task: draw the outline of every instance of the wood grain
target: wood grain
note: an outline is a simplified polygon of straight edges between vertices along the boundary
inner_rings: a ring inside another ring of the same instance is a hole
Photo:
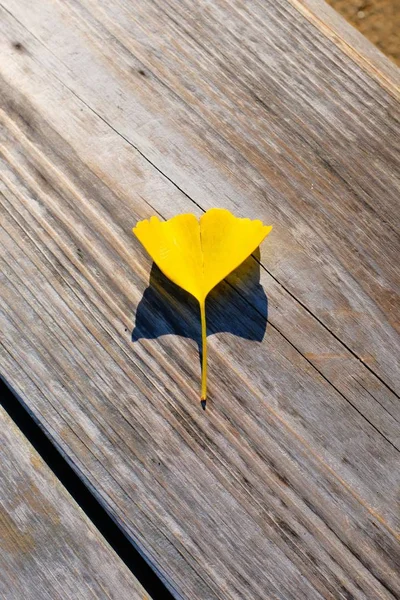
[[[332,8],[328,3],[317,0],[291,0],[292,4],[312,23],[337,45],[346,54],[366,71],[372,78],[377,79],[381,86],[398,97],[400,86],[400,70],[381,52],[377,52],[377,47],[373,44],[361,33],[355,27],[344,21],[338,10]]]
[[[119,599],[150,600],[141,585],[108,545],[56,478],[34,449],[27,441],[2,408],[0,408],[1,469],[0,474],[1,491],[0,502],[0,595],[3,600],[27,599],[50,600],[73,598],[84,599]]]
[[[399,593],[399,461],[398,282],[398,98],[360,62],[356,62],[288,2],[159,2],[44,1],[6,0],[1,18],[2,228],[2,367],[6,376],[116,518],[140,546],[150,562],[168,579],[177,598],[393,598]],[[130,233],[131,225],[155,212],[166,218],[184,210],[198,213],[217,204],[239,215],[260,218],[276,227],[257,257],[221,285],[208,304],[210,335],[210,408],[203,414],[198,403],[199,362],[193,326],[198,316],[189,298],[155,276],[150,290],[154,301],[139,324],[141,339],[132,344],[130,337],[152,264]],[[267,313],[256,288],[249,294],[246,270],[257,271],[268,298],[268,327],[262,342],[255,342]],[[153,338],[155,326],[184,335]],[[228,321],[240,328],[244,337],[223,333]]]

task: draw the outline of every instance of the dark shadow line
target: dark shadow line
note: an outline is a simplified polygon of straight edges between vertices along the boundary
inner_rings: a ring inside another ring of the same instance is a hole
[[[15,392],[0,374],[0,404],[38,453],[60,482],[73,498],[100,533],[140,583],[153,600],[173,600],[173,596],[162,580],[149,565],[136,547],[96,498],[45,433],[20,397]]]

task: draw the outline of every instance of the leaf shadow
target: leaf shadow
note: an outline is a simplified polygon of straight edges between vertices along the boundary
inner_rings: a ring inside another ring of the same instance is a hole
[[[222,332],[226,332],[250,340],[261,342],[266,330],[268,319],[268,299],[260,283],[260,253],[258,249],[224,280],[211,291],[206,301],[207,335]],[[199,305],[195,298],[168,279],[160,270],[154,262],[150,274],[149,285],[145,291],[137,307],[134,327],[131,338],[133,342],[143,339],[154,339],[164,335],[172,334],[193,339],[198,345],[201,359],[201,335]]]

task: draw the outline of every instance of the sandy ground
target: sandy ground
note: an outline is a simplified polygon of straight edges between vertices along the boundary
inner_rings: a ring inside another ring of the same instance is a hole
[[[339,12],[354,26],[360,31],[384,53],[400,66],[400,0],[327,0],[327,2]]]

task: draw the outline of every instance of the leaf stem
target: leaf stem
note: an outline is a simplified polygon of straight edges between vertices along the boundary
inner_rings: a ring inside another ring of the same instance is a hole
[[[207,335],[206,326],[205,303],[205,299],[200,302],[201,327],[202,341],[202,365],[201,388],[201,400],[204,401],[206,400],[207,392]]]

